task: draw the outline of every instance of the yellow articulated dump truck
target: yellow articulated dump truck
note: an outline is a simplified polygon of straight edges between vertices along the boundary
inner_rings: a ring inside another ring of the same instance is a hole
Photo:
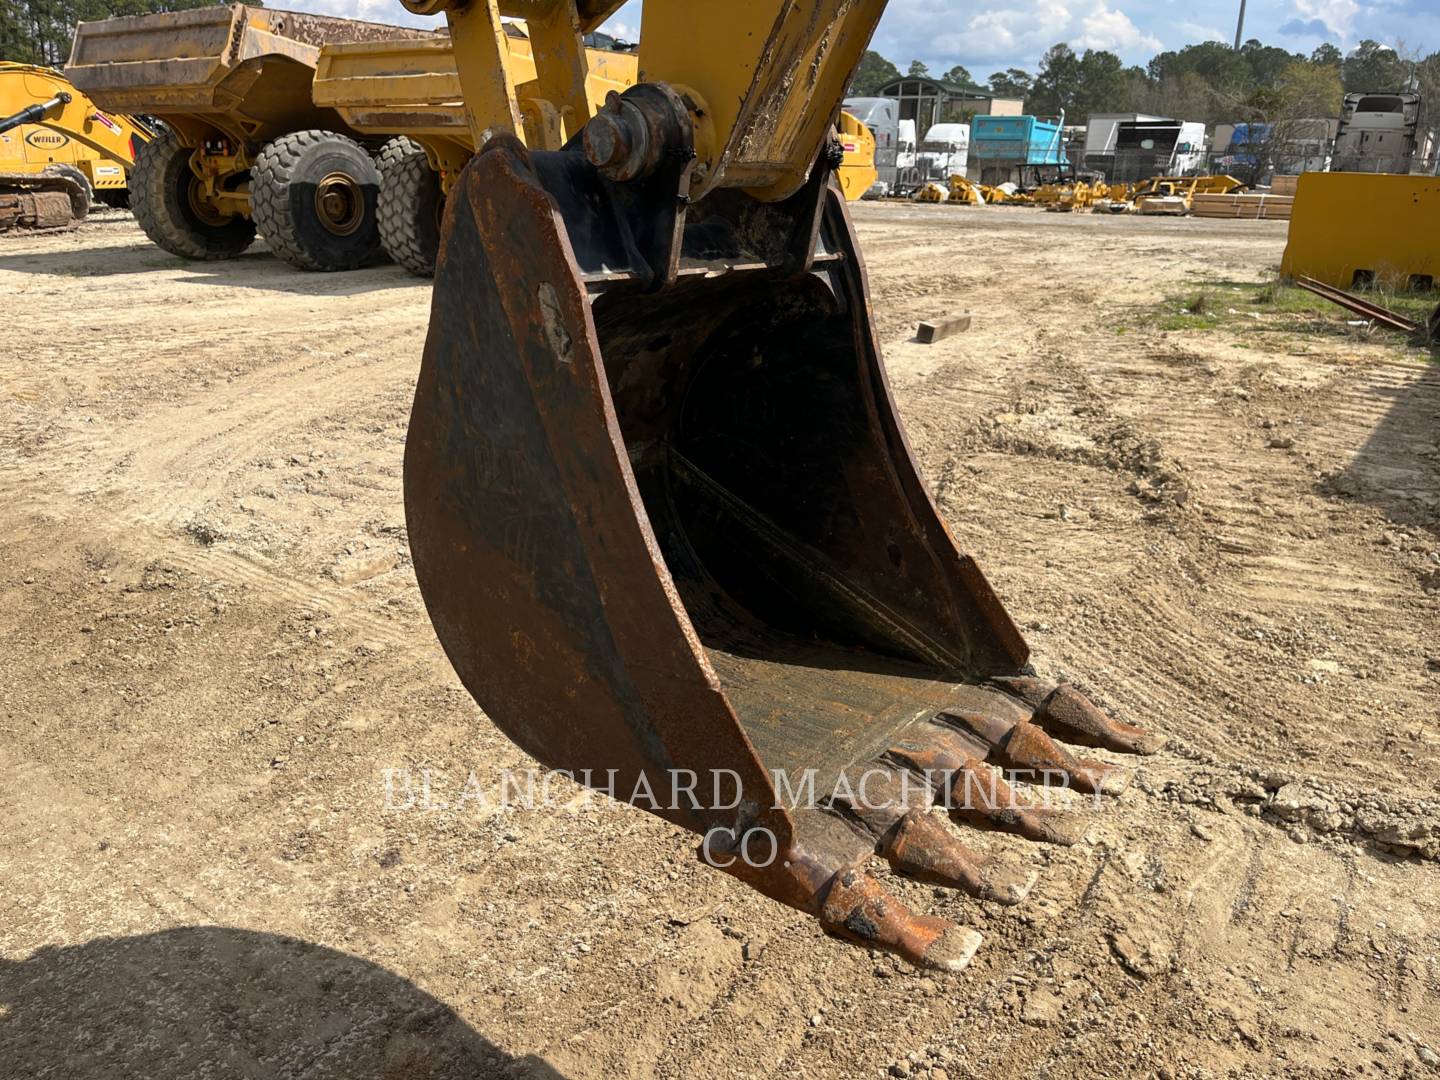
[[[314,105],[310,90],[321,47],[330,42],[414,38],[414,29],[237,4],[79,23],[67,73],[102,109],[158,116],[170,130],[141,147],[131,179],[131,204],[139,224],[156,244],[175,255],[198,260],[226,259],[242,253],[260,232],[276,255],[300,269],[349,270],[374,257],[380,245],[376,216],[379,176],[362,134],[346,124],[336,111]]]
[[[58,71],[43,67],[0,61],[0,229],[62,227],[84,219],[93,199],[118,208],[128,204],[127,172],[133,166],[136,150],[155,134],[137,118],[103,112]]]
[[[467,121],[453,47],[447,36],[420,40],[358,42],[326,45],[320,52],[313,91],[316,106],[334,109],[350,127],[371,137],[391,136],[376,159],[380,175],[378,222],[382,245],[393,260],[417,275],[433,276],[445,197],[476,147]],[[556,150],[588,120],[611,92],[620,92],[634,84],[638,75],[636,54],[590,48],[585,50],[584,111],[566,107],[556,87],[540,84],[527,25],[519,22],[503,22],[497,39],[495,73],[503,75],[504,93],[489,100],[482,121],[485,129],[513,133],[534,149]]]

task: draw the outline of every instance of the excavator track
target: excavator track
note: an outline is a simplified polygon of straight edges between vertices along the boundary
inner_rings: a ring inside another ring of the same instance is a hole
[[[38,173],[0,173],[0,232],[16,228],[31,229],[50,229],[71,227],[84,220],[88,213],[90,202],[89,192],[80,183],[66,176]]]

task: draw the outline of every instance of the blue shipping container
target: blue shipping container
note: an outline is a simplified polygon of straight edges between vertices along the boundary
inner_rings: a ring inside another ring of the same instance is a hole
[[[1014,116],[981,116],[973,117],[971,124],[970,162],[975,166],[1064,165],[1067,161],[1059,123],[1028,115]]]

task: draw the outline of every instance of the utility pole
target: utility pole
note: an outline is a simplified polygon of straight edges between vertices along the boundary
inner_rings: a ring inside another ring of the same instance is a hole
[[[1246,4],[1246,0],[1241,0],[1240,5],[1234,44],[1234,50],[1238,52],[1241,46]]]

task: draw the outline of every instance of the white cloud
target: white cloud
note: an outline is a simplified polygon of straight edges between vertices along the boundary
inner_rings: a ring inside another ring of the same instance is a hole
[[[1351,25],[1361,9],[1360,4],[1354,0],[1292,0],[1292,7],[1298,18],[1305,22],[1317,18],[1338,35],[1348,39],[1351,35]]]
[[[970,18],[961,34],[922,34],[919,40],[934,53],[983,58],[1038,54],[1065,37],[1065,32],[1074,22],[1067,0],[1041,0],[1035,6],[1022,9],[1011,6],[981,11]]]
[[[279,6],[288,9],[387,24],[433,29],[444,25],[444,16],[420,16],[412,14],[396,0],[285,0]]]
[[[1186,38],[1187,42],[1216,41],[1226,43],[1231,40],[1224,32],[1216,28],[1191,22],[1179,22],[1176,27]]]
[[[878,28],[873,47],[903,68],[914,58],[926,59],[932,69],[942,71],[958,61],[964,64],[981,80],[996,66],[1018,64],[1033,68],[1046,49],[1064,41],[1081,52],[1086,48],[1113,50],[1129,63],[1144,62],[1162,43],[1110,0],[1030,0],[1020,5],[1011,0],[974,0],[973,5],[955,0],[891,0]]]
[[[1073,41],[1073,47],[1099,49],[1122,53],[1133,53],[1139,49],[1152,53],[1162,48],[1159,38],[1141,30],[1123,11],[1109,8],[1102,0],[1091,11],[1082,17],[1081,23],[1082,33]]]
[[[641,14],[641,0],[629,0],[598,29],[625,42],[637,42],[640,36]]]

